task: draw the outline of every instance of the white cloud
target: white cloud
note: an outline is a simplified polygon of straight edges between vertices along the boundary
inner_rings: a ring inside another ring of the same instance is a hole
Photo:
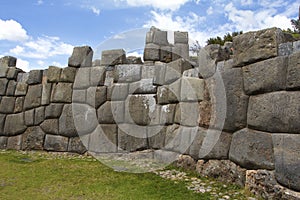
[[[58,62],[55,61],[50,64],[53,66],[54,66],[62,68],[66,66],[66,64],[62,64]]]
[[[17,41],[25,41],[30,38],[29,37],[27,34],[26,30],[21,26],[21,24],[13,20],[1,20],[0,18],[0,40]]]
[[[174,0],[170,1],[162,0],[126,0],[126,1],[129,6],[136,7],[146,6],[150,6],[156,9],[163,10],[173,10],[171,11],[177,10],[183,5],[189,1],[190,0]],[[125,0],[120,0],[123,1]]]
[[[241,5],[245,6],[253,4],[253,1],[251,0],[241,0]]]
[[[278,14],[276,10],[273,8],[251,11],[253,10],[239,10],[232,4],[234,3],[229,3],[229,4],[225,6],[225,12],[228,18],[231,22],[224,25],[225,26],[232,29],[231,31],[235,30],[239,31],[241,30],[245,32],[248,31],[268,28],[272,27],[276,27],[284,29],[291,28],[292,28],[289,18],[281,14]]]
[[[37,3],[37,5],[42,5],[44,3],[43,0],[38,0]]]
[[[213,9],[211,5],[207,10],[206,12],[208,16],[209,15],[213,14]]]
[[[11,53],[15,55],[16,56],[20,56],[28,58],[43,59],[47,59],[47,58],[59,55],[69,55],[71,54],[73,50],[73,46],[64,42],[60,41],[60,38],[56,37],[43,36],[35,40],[31,39],[31,40],[26,42],[21,45],[19,45],[9,51]]]
[[[19,58],[17,60],[16,67],[21,69],[26,72],[30,71],[29,70],[29,62],[25,60],[23,60]]]
[[[94,6],[90,6],[89,9],[93,11],[92,12],[98,16],[100,13],[100,9],[99,9]]]

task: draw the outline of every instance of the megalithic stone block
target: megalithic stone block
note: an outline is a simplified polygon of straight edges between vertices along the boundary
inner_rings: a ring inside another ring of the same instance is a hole
[[[5,56],[1,58],[0,59],[0,67],[14,67],[16,66],[17,58],[10,56]]]
[[[126,64],[126,52],[122,49],[114,49],[112,50],[108,50],[102,51],[101,60],[101,65],[106,66],[113,66],[121,64]]]
[[[92,65],[93,51],[91,47],[87,46],[84,46],[80,47],[74,47],[73,52],[71,56],[68,61],[68,66],[73,67],[79,68],[80,67],[91,67]]]
[[[156,44],[150,43],[148,44],[146,44],[144,51],[144,61],[160,61],[160,46]]]

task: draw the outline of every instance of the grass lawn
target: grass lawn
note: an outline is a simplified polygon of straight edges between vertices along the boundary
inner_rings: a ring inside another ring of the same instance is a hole
[[[92,199],[109,200],[113,199],[124,200],[139,200],[164,199],[180,200],[185,199],[189,200],[198,199],[215,199],[208,193],[196,193],[187,189],[184,181],[173,181],[161,178],[161,177],[152,173],[135,174],[123,172],[117,172],[107,167],[91,157],[75,156],[62,156],[59,154],[50,154],[42,152],[32,152],[0,151],[0,200],[20,200],[53,199],[57,200],[64,199],[77,200]],[[235,190],[232,192],[241,192],[242,190],[236,187],[232,187],[225,190]],[[238,199],[247,199],[241,194]]]

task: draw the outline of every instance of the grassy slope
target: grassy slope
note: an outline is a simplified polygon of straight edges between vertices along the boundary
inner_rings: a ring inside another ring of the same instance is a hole
[[[197,194],[187,190],[183,182],[175,183],[172,181],[163,179],[158,176],[151,173],[139,174],[122,173],[114,171],[91,158],[79,159],[61,159],[49,158],[44,153],[40,154],[22,154],[18,152],[6,151],[0,153],[0,200],[23,199],[88,199],[99,199],[103,200],[118,199],[125,199],[129,200],[140,199],[150,200],[151,199],[187,199],[191,200],[196,199],[211,199],[208,194]]]

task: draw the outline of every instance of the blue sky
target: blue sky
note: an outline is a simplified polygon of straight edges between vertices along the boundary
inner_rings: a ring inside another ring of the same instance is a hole
[[[99,59],[102,49],[124,48],[128,53],[133,53],[143,48],[146,31],[153,25],[162,29],[188,31],[191,40],[198,40],[203,46],[208,38],[226,34],[227,32],[242,31],[246,32],[275,26],[283,29],[292,28],[290,20],[298,18],[298,11],[300,0],[230,0],[214,0],[210,1],[202,0],[25,0],[0,0],[0,56],[10,55],[18,58],[17,66],[27,71],[31,69],[44,69],[51,65],[65,67],[74,46],[89,45],[95,50],[94,59]]]

